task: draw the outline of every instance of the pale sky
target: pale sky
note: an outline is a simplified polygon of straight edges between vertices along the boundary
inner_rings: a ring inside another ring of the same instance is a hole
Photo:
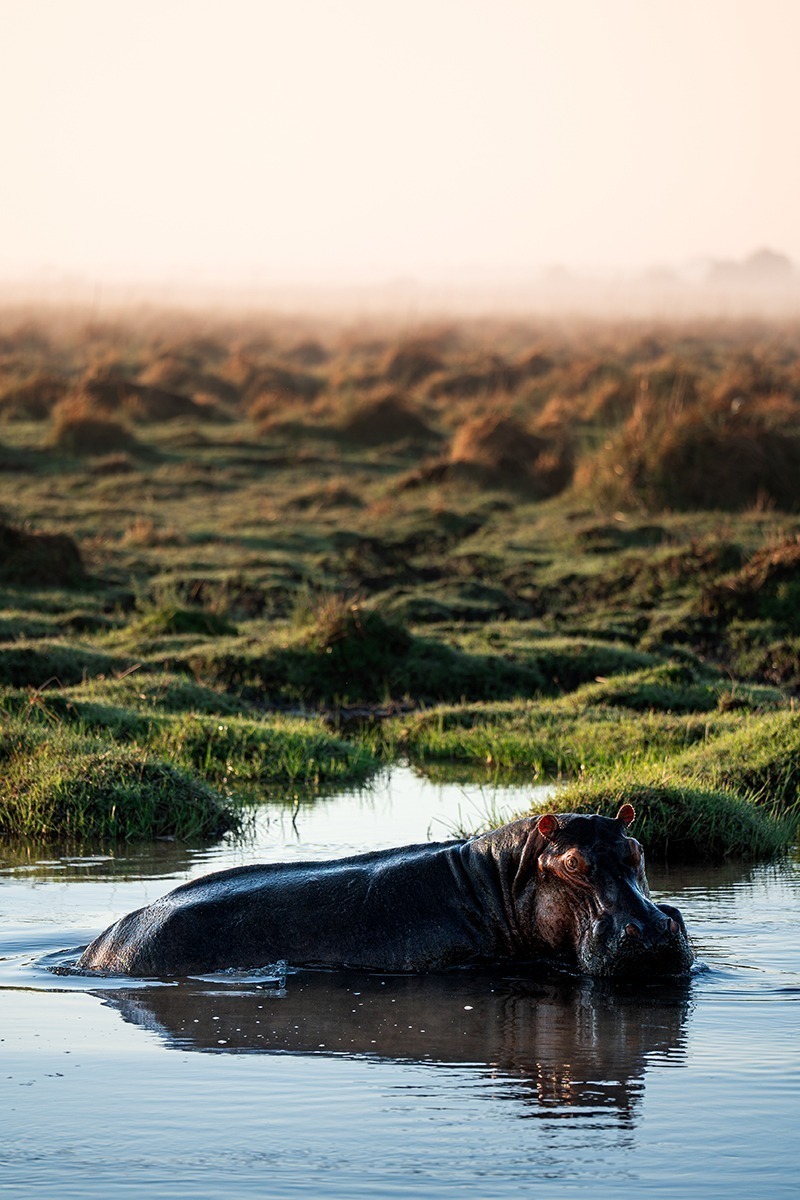
[[[517,273],[559,263],[575,269],[638,269],[653,264],[681,265],[699,256],[739,258],[765,245],[800,258],[800,0],[135,0],[0,0],[0,271],[53,269],[96,277],[175,280],[185,273],[243,278],[447,278],[470,270]]]

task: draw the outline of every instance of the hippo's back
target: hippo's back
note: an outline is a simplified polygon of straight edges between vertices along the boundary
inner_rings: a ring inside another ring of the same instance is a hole
[[[120,919],[86,949],[78,962],[80,968],[142,976],[257,967],[283,960],[296,965],[340,965],[386,970],[424,970],[492,956],[493,938],[485,932],[485,918],[494,904],[476,902],[474,880],[465,879],[464,843],[446,843],[370,853],[340,860],[247,866],[209,875],[182,885],[161,899]]]

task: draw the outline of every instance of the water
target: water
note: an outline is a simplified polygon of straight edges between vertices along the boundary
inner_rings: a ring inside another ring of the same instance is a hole
[[[486,794],[475,788],[437,787],[400,768],[373,790],[318,801],[297,811],[265,805],[251,843],[195,851],[166,842],[120,854],[43,860],[5,857],[0,876],[0,1192],[27,1197],[353,1197],[639,1196],[796,1197],[800,1188],[800,869],[797,863],[649,873],[657,900],[675,900],[682,909],[703,965],[687,982],[642,990],[612,991],[588,981],[468,972],[411,978],[316,971],[220,976],[160,985],[58,976],[49,971],[119,915],[162,894],[179,881],[220,867],[289,857],[322,858],[447,834],[459,823],[476,823],[489,806],[511,815],[530,801],[530,789]]]

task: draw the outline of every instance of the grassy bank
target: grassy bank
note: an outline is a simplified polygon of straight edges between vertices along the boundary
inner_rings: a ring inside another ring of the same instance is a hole
[[[387,756],[402,753],[421,765],[460,762],[499,778],[507,776],[560,781],[563,785],[550,803],[560,811],[600,811],[612,816],[627,799],[640,814],[636,832],[655,856],[714,861],[727,856],[762,857],[777,853],[795,839],[800,825],[800,715],[778,689],[742,684],[732,693],[729,679],[706,670],[698,674],[682,664],[668,664],[584,686],[557,700],[519,701],[510,705],[472,704],[441,707],[391,720],[380,732]]]
[[[380,765],[366,747],[347,743],[326,731],[319,722],[276,716],[268,721],[241,715],[162,711],[140,694],[120,696],[118,687],[106,698],[104,680],[78,689],[50,689],[33,697],[24,690],[7,690],[0,700],[0,759],[3,765],[3,801],[0,807],[0,835],[75,840],[93,838],[134,840],[151,837],[208,838],[242,827],[255,794],[289,795],[362,782]]]
[[[76,844],[95,839],[128,841],[166,837],[195,840],[219,837],[224,832],[240,830],[244,812],[219,791],[169,762],[148,757],[134,749],[122,748],[105,740],[78,735],[32,733],[27,731],[4,733],[1,749],[3,768],[3,803],[0,812],[0,836]]]

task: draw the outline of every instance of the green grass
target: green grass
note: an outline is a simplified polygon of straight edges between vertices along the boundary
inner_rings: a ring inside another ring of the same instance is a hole
[[[212,637],[235,636],[237,632],[236,628],[229,620],[217,614],[198,609],[185,608],[176,603],[161,605],[145,611],[139,619],[131,624],[128,631],[130,637],[147,639],[173,635],[194,637],[201,636]]]
[[[557,779],[597,767],[620,762],[632,764],[643,759],[682,750],[709,737],[709,721],[701,715],[677,716],[662,713],[632,714],[616,709],[588,708],[578,713],[555,702],[509,706],[468,705],[451,708],[443,706],[393,722],[381,733],[389,753],[401,752],[417,762],[453,760],[517,774],[525,771],[531,778]]]
[[[51,731],[44,737],[28,733],[21,736],[4,734],[0,745],[4,782],[0,816],[0,835],[8,839],[24,838],[46,842],[84,843],[88,840],[131,841],[167,837],[191,840],[216,838],[226,831],[239,829],[243,823],[242,808],[200,779],[183,771],[171,763],[69,731]]]
[[[776,819],[752,800],[732,790],[718,789],[674,781],[668,772],[636,775],[623,771],[594,780],[577,781],[555,794],[547,803],[548,810],[564,812],[596,812],[614,817],[623,803],[632,803],[638,814],[631,833],[640,840],[651,858],[674,861],[718,862],[728,858],[758,859],[771,857],[782,852],[797,835],[797,822],[786,818]]]
[[[230,789],[245,784],[261,784],[279,788],[298,786],[309,788],[361,782],[379,767],[379,762],[365,746],[344,741],[327,731],[320,720],[273,714],[268,716],[210,715],[205,712],[165,712],[139,698],[132,705],[107,701],[119,697],[119,687],[97,685],[64,691],[50,689],[34,696],[18,691],[0,696],[0,713],[4,713],[6,737],[59,736],[65,762],[82,754],[84,738],[98,739],[146,758],[153,755],[196,777]]]
[[[628,799],[641,809],[641,839],[657,856],[714,861],[727,856],[754,858],[775,854],[792,842],[800,829],[800,719],[777,690],[742,684],[732,693],[729,681],[707,673],[702,682],[684,664],[667,665],[583,687],[560,699],[511,704],[446,706],[398,718],[373,739],[390,758],[401,752],[420,764],[461,762],[490,773],[495,783],[503,778],[558,779],[566,784],[553,801],[560,811],[608,811]]]
[[[715,787],[725,787],[753,797],[764,810],[779,816],[783,815],[800,822],[800,713],[793,710],[743,720],[734,728],[712,741],[701,753],[693,749],[678,760],[678,769]]]
[[[426,702],[473,696],[487,698],[534,695],[546,688],[545,680],[535,665],[484,654],[472,654],[430,637],[422,637],[368,609],[359,609],[334,633],[312,626],[306,630],[287,630],[284,642],[276,644],[274,636],[245,645],[194,646],[172,661],[209,686],[222,687],[250,699],[259,698],[272,703],[291,701],[314,705],[373,704],[409,697]]]
[[[259,722],[236,717],[213,719],[183,715],[163,721],[151,739],[154,750],[206,778],[230,786],[255,783],[280,787],[319,787],[360,783],[375,771],[379,764],[366,747],[350,744],[325,732],[314,722],[278,717]]]
[[[661,759],[739,728],[747,714],[758,714],[753,720],[760,729],[760,714],[788,703],[777,689],[741,684],[735,690],[727,678],[708,672],[701,676],[685,664],[671,663],[585,685],[556,700],[549,699],[489,704],[442,705],[390,721],[375,739],[383,738],[384,754],[401,752],[418,761],[455,760],[548,778],[574,775],[589,769]]]
[[[21,638],[0,645],[0,686],[40,688],[50,682],[55,682],[63,686],[79,683],[88,678],[124,672],[132,665],[131,658],[113,655],[80,643],[41,641],[30,641]]]
[[[800,831],[800,715],[792,710],[765,714],[749,712],[732,720],[730,714],[708,730],[709,736],[679,754],[665,749],[638,762],[604,763],[584,778],[574,779],[554,799],[559,811],[599,811],[609,813],[625,801],[632,802],[641,816],[635,831],[651,852],[661,857],[715,861],[725,857],[759,858],[774,855],[793,843]]]

